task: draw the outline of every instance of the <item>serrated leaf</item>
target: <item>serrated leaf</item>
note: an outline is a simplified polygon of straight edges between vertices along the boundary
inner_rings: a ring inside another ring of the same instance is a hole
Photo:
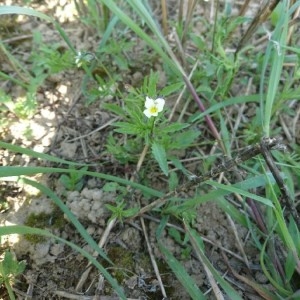
[[[178,82],[167,86],[160,91],[159,94],[164,95],[162,96],[167,96],[173,93],[178,91],[178,90],[182,88],[184,83],[182,82]]]
[[[174,228],[170,228],[169,230],[168,228],[168,233],[177,243],[181,245],[182,243],[181,235],[179,231],[178,230]]]
[[[2,262],[1,261],[2,267],[2,273],[4,274],[0,274],[4,277],[7,278],[8,275],[13,273],[15,268],[15,263],[16,263],[13,258],[12,253],[7,251],[8,252],[5,252],[4,258]]]
[[[172,172],[170,173],[169,184],[169,189],[170,191],[174,191],[178,186],[179,182],[178,176],[177,176],[176,172]]]
[[[193,130],[190,130],[183,132],[176,135],[173,143],[172,144],[173,148],[178,149],[184,149],[190,146],[194,141],[200,134],[200,132],[198,131]]]
[[[152,93],[154,96],[156,93],[156,88],[158,81],[158,73],[156,72],[151,71],[150,74],[150,76],[148,78],[148,85],[147,82],[146,77],[144,83],[144,87],[148,87],[148,91]]]
[[[164,133],[171,133],[179,131],[191,125],[187,123],[174,123],[172,124],[167,126],[162,129]]]
[[[107,184],[106,182],[102,188],[103,191],[106,192],[116,192],[119,188],[119,184],[115,182],[107,182]]]
[[[25,263],[23,262],[18,262],[13,256],[11,252],[7,251],[5,254],[4,259],[1,264],[2,264],[2,270],[3,274],[0,274],[4,277],[6,277],[10,275],[17,275],[23,272],[25,268]]]
[[[140,133],[140,128],[133,124],[126,122],[117,122],[113,124],[114,126],[119,127],[113,131],[125,134],[131,134],[135,135]]]
[[[139,209],[139,207],[134,207],[129,209],[128,209],[124,211],[123,217],[125,218],[129,218],[129,217],[133,216],[138,213]]]
[[[152,146],[152,153],[154,157],[158,163],[160,167],[160,168],[167,177],[168,175],[168,169],[167,158],[165,148],[161,145],[157,143],[153,143]]]
[[[169,159],[174,165],[177,169],[183,172],[183,174],[185,174],[188,178],[191,174],[182,164],[180,160],[176,157],[169,157]]]
[[[104,103],[103,105],[102,103],[102,108],[111,112],[112,112],[117,115],[121,116],[125,116],[124,109],[118,105],[109,103]]]

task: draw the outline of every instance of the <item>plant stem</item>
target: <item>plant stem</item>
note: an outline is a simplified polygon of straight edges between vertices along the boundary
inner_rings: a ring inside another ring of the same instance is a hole
[[[16,299],[11,287],[10,283],[9,282],[9,278],[8,278],[4,281],[5,285],[5,286],[9,295],[9,299],[11,300],[15,300]]]
[[[206,110],[205,106],[204,105],[198,95],[195,89],[190,81],[187,76],[183,75],[183,78],[185,82],[187,87],[190,91],[195,101],[199,107],[202,112],[205,112]],[[223,151],[225,152],[225,147],[217,129],[216,128],[213,121],[209,115],[207,115],[206,114],[205,119],[212,134],[218,142]]]

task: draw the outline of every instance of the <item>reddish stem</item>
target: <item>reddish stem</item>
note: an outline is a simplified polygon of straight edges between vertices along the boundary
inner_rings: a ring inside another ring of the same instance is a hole
[[[204,105],[198,95],[195,89],[189,79],[184,75],[183,74],[183,78],[185,82],[187,87],[191,93],[195,101],[199,107],[202,112],[205,112],[206,110],[205,106]],[[209,115],[207,115],[206,114],[205,119],[211,132],[214,137],[218,142],[223,151],[225,152],[225,148],[218,131],[213,121]]]

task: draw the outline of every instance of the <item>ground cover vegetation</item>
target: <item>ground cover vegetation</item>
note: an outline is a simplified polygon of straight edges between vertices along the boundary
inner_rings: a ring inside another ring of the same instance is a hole
[[[300,149],[299,21],[300,1],[180,1],[89,0],[85,1],[20,1],[12,5],[8,2],[0,6],[0,51],[1,55],[0,86],[0,214],[0,299],[299,299],[300,253],[299,215]]]

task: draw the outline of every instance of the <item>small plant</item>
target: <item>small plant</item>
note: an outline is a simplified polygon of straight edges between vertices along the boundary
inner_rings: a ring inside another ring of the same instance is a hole
[[[8,251],[4,252],[4,257],[2,261],[0,261],[0,284],[4,284],[8,292],[10,299],[11,300],[12,300],[16,299],[12,290],[12,283],[15,277],[20,274],[25,270],[26,265],[24,261],[18,262],[14,257],[12,253]]]
[[[115,219],[116,219],[120,221],[122,223],[124,219],[129,218],[135,215],[139,210],[139,208],[138,207],[126,209],[125,208],[127,205],[128,204],[124,201],[119,201],[121,202],[116,201],[117,203],[117,205],[115,206],[108,204],[105,205],[107,209],[111,211],[112,213],[110,220]]]
[[[115,193],[116,195],[115,199],[116,205],[106,204],[106,208],[112,212],[111,218],[109,219],[116,219],[120,221],[122,223],[124,219],[129,218],[134,215],[136,214],[139,209],[138,207],[137,207],[126,209],[127,204],[124,199],[124,198],[128,192],[126,188],[116,183],[108,183],[103,186],[103,191],[108,192]]]
[[[7,124],[8,120],[6,116],[6,113],[10,112],[17,116],[18,118],[23,119],[27,119],[31,117],[36,113],[37,109],[37,104],[36,100],[35,95],[34,93],[28,92],[23,96],[18,97],[17,99],[13,100],[11,96],[7,95],[4,91],[0,89],[0,116],[1,118],[0,123],[0,127],[6,124]]]
[[[80,191],[82,188],[84,183],[83,181],[83,177],[82,173],[72,172],[70,172],[69,175],[64,174],[60,176],[60,178],[59,180],[67,190],[72,191],[76,191],[74,190]],[[86,171],[87,169],[87,167],[80,169]]]
[[[170,228],[168,231],[169,234],[174,240],[176,242],[182,246],[181,255],[182,259],[187,259],[190,257],[192,250],[191,246],[188,244],[189,240],[189,238],[186,234],[182,240],[182,238],[181,234],[178,230],[174,228]]]
[[[122,147],[115,138],[110,137],[107,147],[114,154],[116,158],[123,156],[120,160],[131,161],[135,161],[135,158],[142,152],[144,147],[147,146],[151,149],[152,156],[157,162],[160,168],[167,177],[169,175],[168,164],[168,158],[173,150],[180,150],[188,148],[195,140],[199,136],[200,132],[189,128],[191,124],[178,122],[169,122],[164,115],[164,108],[166,101],[164,97],[178,90],[182,86],[178,84],[171,85],[159,91],[162,96],[156,97],[157,93],[156,88],[158,80],[158,74],[152,72],[145,78],[143,86],[140,90],[131,88],[131,92],[125,100],[124,98],[125,106],[123,110],[114,104],[104,104],[103,107],[122,117],[123,121],[114,123],[115,132],[132,136]],[[115,144],[119,147],[114,148]]]
[[[89,52],[83,52],[79,51],[75,57],[75,63],[78,68],[82,67],[83,66],[88,66],[92,61],[96,59],[95,55],[93,53]]]
[[[42,37],[40,32],[34,32],[33,36],[34,40],[33,51],[30,58],[32,62],[32,72],[36,75],[35,78],[41,80],[45,79],[47,76],[61,72],[74,67],[73,60],[74,56],[73,52],[69,49],[63,47],[58,43],[51,44],[49,45],[42,41]],[[40,85],[42,82],[37,83]]]

